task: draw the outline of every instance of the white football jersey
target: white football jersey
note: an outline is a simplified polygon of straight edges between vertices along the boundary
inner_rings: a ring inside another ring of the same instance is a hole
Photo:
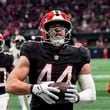
[[[14,59],[13,66],[14,64],[14,67],[17,62],[19,58],[20,54],[20,50],[18,49],[14,46],[10,48],[10,51],[13,55]]]

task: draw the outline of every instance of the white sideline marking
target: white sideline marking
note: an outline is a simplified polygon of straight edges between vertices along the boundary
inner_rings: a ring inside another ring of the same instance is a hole
[[[110,75],[93,75],[93,78],[98,79],[106,79],[104,78],[110,79]]]
[[[103,110],[103,109],[96,109],[98,108],[94,109],[89,109],[89,108],[86,110]],[[109,108],[105,109],[105,107],[104,110],[109,110],[110,110]]]

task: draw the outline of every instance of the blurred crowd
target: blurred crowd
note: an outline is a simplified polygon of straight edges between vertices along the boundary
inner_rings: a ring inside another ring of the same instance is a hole
[[[74,24],[74,32],[99,32],[101,31],[110,32],[110,1],[108,0],[85,0],[44,0],[0,0],[0,31],[2,31],[5,35],[6,37],[8,34],[12,34],[15,32],[16,28],[20,30],[25,29],[37,29],[38,26],[40,21],[39,21],[42,16],[42,14],[49,10],[56,9],[60,9],[66,12],[69,12],[71,17]],[[37,34],[37,31],[36,32]]]
[[[71,19],[74,26],[72,32],[75,33],[91,33],[106,32],[110,32],[110,0],[67,0],[0,0],[0,31],[5,37],[14,35],[19,33],[25,36],[28,35],[26,36],[38,35],[38,31],[37,29],[39,25],[40,19],[43,15],[43,13],[45,13],[50,10],[59,9],[71,14],[70,15]],[[86,38],[83,42],[86,43],[83,45],[87,45],[87,43]],[[96,45],[98,44],[96,41]]]

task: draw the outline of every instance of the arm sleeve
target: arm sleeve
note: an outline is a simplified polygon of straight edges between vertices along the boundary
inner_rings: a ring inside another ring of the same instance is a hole
[[[91,74],[87,74],[85,75],[79,75],[78,79],[80,88],[81,88],[81,92],[78,93],[80,98],[80,101],[84,101],[82,102],[87,101],[95,101],[96,99],[96,91],[94,81]]]

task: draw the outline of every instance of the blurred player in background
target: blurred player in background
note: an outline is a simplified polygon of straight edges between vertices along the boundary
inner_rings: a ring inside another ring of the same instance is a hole
[[[21,35],[17,35],[13,37],[10,44],[11,45],[10,52],[13,54],[14,58],[14,63],[13,61],[14,68],[20,56],[20,49],[22,44],[26,41],[24,37]],[[26,105],[24,96],[18,96],[20,105],[22,109],[23,110],[27,110],[27,106]]]
[[[13,65],[15,66],[18,60],[20,55],[20,51],[21,45],[25,42],[25,38],[24,37],[20,35],[17,35],[13,37],[10,44],[11,46],[10,51],[13,55],[14,56],[14,60]]]
[[[11,70],[13,66],[13,55],[10,53],[6,51],[5,51],[4,47],[5,49],[5,41],[3,36],[2,35],[1,33],[0,35],[0,85],[2,85],[5,81],[6,83],[6,80],[8,76],[8,74]],[[0,110],[7,110],[9,98],[9,94],[7,93],[3,93],[5,94],[0,95]]]
[[[110,79],[107,85],[106,91],[109,93],[110,93]]]
[[[71,21],[69,17],[66,13],[62,12],[59,10],[54,10],[45,14],[41,20],[39,28],[43,41],[41,42],[27,42],[22,46],[20,55],[21,55],[15,67],[12,71],[9,76],[6,84],[1,88],[5,88],[5,92],[13,93],[11,94],[19,95],[32,94],[32,98],[30,108],[32,110],[44,110],[44,108],[47,110],[73,110],[73,105],[76,103],[84,101],[85,102],[95,101],[96,99],[96,93],[95,86],[91,73],[90,64],[90,54],[87,48],[81,47],[74,47],[70,45],[68,45],[71,35],[72,25]],[[64,95],[64,99],[59,103],[56,102],[60,99],[59,98],[60,90],[56,87],[50,87],[49,85],[55,82],[68,82],[70,83],[69,88],[65,91]],[[23,82],[23,81],[28,74],[29,78],[29,83]],[[81,89],[82,90],[78,92],[77,90],[76,83],[79,82],[79,85]]]

